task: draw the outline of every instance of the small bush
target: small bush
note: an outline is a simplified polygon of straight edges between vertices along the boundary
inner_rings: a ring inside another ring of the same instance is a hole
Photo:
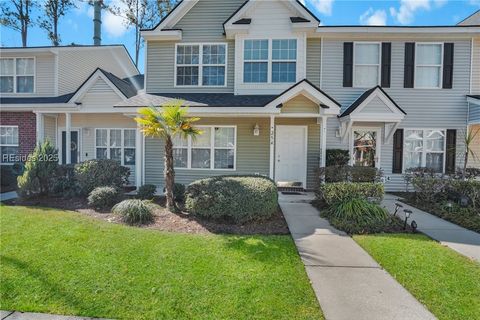
[[[430,204],[443,200],[446,196],[445,192],[448,180],[441,176],[419,175],[415,176],[411,179],[411,183],[415,191],[416,196],[418,201],[424,202]]]
[[[117,204],[113,207],[113,213],[117,214],[121,216],[123,222],[133,225],[139,225],[148,223],[153,221],[153,210],[151,205],[148,201],[136,199],[128,199],[130,200],[125,200]]]
[[[384,191],[383,183],[350,183],[342,182],[340,183],[329,183],[320,185],[317,194],[317,199],[329,206],[338,203],[357,198],[368,200],[369,199],[378,203],[383,199]]]
[[[382,176],[382,172],[378,169],[373,167],[353,166],[355,167],[351,167],[351,181],[354,182],[378,182]]]
[[[38,194],[45,195],[49,192],[51,182],[58,165],[58,154],[56,149],[51,142],[45,140],[45,142],[37,146],[29,157],[25,165],[25,169],[22,175],[17,178],[19,195],[23,197],[30,197]]]
[[[144,185],[139,188],[137,194],[137,198],[142,199],[153,199],[156,191],[156,186],[151,184],[146,184],[148,185]]]
[[[173,194],[175,200],[178,201],[183,201],[186,188],[185,185],[184,185],[180,183],[174,183]],[[166,192],[166,190],[164,187],[164,192]]]
[[[379,182],[383,174],[381,170],[372,167],[350,166],[343,165],[341,166],[331,166],[323,167],[318,169],[318,178],[319,184],[323,182],[331,183],[340,182]]]
[[[350,159],[349,151],[348,150],[338,149],[327,149],[326,152],[326,165],[327,167],[332,166],[347,166]]]
[[[60,195],[67,198],[74,197],[79,195],[79,189],[78,184],[75,178],[75,164],[64,164],[57,167],[55,171],[54,176],[50,185],[50,192],[55,195]]]
[[[446,184],[446,189],[449,195],[453,196],[456,201],[460,202],[461,197],[467,197],[468,201],[472,208],[476,209],[476,208],[480,207],[480,181],[472,180],[456,180],[450,179]]]
[[[88,204],[96,209],[107,209],[112,207],[119,199],[121,195],[118,189],[111,187],[105,186],[107,187],[97,187],[89,194],[88,199]]]
[[[356,198],[337,203],[327,210],[327,216],[332,224],[333,226],[350,234],[357,234],[376,233],[384,230],[388,222],[389,216],[386,210],[378,205],[370,202],[364,199],[354,199]]]
[[[119,162],[111,159],[98,159],[94,160],[88,160],[75,166],[75,176],[79,186],[79,190],[81,194],[86,195],[88,194],[97,187],[106,186],[111,186],[117,188],[122,188],[128,181],[128,177],[130,173],[128,168],[121,166]]]
[[[274,182],[266,177],[256,176],[220,176],[195,181],[188,186],[185,193],[185,206],[188,211],[202,217],[214,219],[224,219],[238,223],[242,223],[247,221],[265,219],[269,218],[278,210],[278,197],[277,188]]]

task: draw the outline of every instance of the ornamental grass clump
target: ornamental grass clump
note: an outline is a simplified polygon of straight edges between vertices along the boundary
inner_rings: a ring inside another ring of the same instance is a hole
[[[107,186],[105,187],[97,187],[89,194],[88,198],[88,202],[89,206],[93,207],[93,208],[102,210],[111,208],[115,203],[117,203],[121,196],[120,191],[116,188]]]
[[[114,214],[121,216],[123,222],[132,225],[140,225],[149,223],[153,221],[153,210],[152,205],[149,201],[136,199],[129,199],[121,202],[115,205],[112,210]]]

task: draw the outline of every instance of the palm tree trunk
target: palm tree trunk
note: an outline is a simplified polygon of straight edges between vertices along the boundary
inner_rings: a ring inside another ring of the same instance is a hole
[[[176,209],[174,199],[173,193],[174,183],[174,178],[175,174],[173,164],[173,146],[171,138],[168,135],[165,142],[165,160],[164,158],[165,166],[164,173],[165,177],[166,189],[166,206],[168,210],[172,211]]]

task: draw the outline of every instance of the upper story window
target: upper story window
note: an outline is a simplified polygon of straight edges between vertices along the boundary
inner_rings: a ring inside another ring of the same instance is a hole
[[[270,40],[263,39],[261,40],[244,40],[244,66],[243,83],[293,83],[296,81],[297,39],[276,39]]]
[[[381,56],[380,52],[381,48],[380,43],[355,43],[354,50],[354,79],[353,81],[354,87],[366,87],[370,88],[379,84],[380,74],[380,68]]]
[[[0,93],[34,93],[34,88],[35,62],[34,58],[0,58]]]
[[[441,86],[442,69],[443,45],[441,44],[427,44],[417,43],[415,52],[416,56],[415,61],[415,88],[440,88]]]
[[[15,162],[15,158],[18,154],[19,142],[19,135],[18,126],[0,126],[0,156],[1,154],[0,163],[3,164],[7,164]]]
[[[226,44],[178,44],[176,47],[176,86],[226,86],[226,54],[227,48]]]

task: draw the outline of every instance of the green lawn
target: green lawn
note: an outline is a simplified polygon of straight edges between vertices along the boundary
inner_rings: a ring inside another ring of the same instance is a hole
[[[0,253],[0,309],[113,318],[144,319],[322,319],[321,311],[290,236],[242,236],[174,234],[117,225],[89,218],[76,213],[49,209],[1,206],[0,221],[1,234]]]
[[[423,235],[401,234],[383,234],[381,235],[370,235],[354,236],[355,240],[394,277],[435,315],[440,319],[454,320],[475,319],[480,319],[480,264],[474,262],[445,247]]]

